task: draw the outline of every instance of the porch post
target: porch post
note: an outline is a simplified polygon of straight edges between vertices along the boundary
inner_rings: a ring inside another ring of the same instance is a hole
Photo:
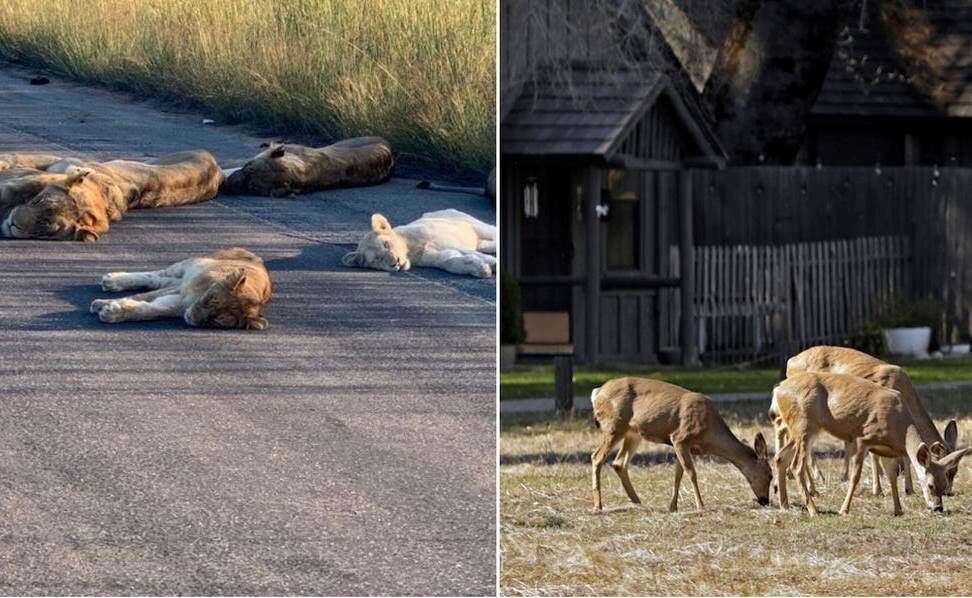
[[[684,366],[699,366],[698,337],[695,326],[694,299],[694,246],[693,213],[691,181],[691,171],[686,168],[679,172],[680,224],[679,252],[681,313],[680,324],[681,361]]]
[[[585,282],[586,286],[585,319],[585,353],[588,364],[593,365],[599,361],[599,345],[600,285],[601,281],[600,222],[595,208],[600,202],[600,171],[596,166],[589,166],[587,175],[585,211],[586,261]]]

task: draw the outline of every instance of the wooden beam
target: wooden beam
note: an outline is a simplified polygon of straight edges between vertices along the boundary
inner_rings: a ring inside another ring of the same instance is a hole
[[[517,279],[520,286],[573,286],[584,285],[586,282],[586,275],[535,275],[531,276],[521,276]]]
[[[691,171],[685,170],[679,174],[679,190],[680,204],[679,211],[680,221],[679,258],[681,284],[680,293],[681,304],[680,337],[682,366],[699,366],[698,339],[695,326],[694,299],[694,239],[692,206]]]
[[[619,154],[614,155],[607,160],[607,164],[610,166],[634,170],[680,170],[684,167],[680,161],[659,160],[643,159],[627,154]]]
[[[586,259],[585,321],[586,325],[584,354],[588,365],[596,365],[599,359],[601,271],[600,230],[601,224],[595,208],[600,203],[600,169],[594,166],[589,166],[587,171],[584,215],[585,223]]]
[[[638,272],[613,272],[603,276],[601,285],[604,290],[627,289],[652,289],[676,287],[680,286],[680,278],[660,276]]]

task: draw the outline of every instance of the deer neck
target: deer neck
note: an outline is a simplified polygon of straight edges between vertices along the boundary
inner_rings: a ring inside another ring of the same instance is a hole
[[[707,448],[709,453],[723,458],[730,462],[748,478],[757,461],[755,451],[750,447],[744,444],[726,428],[714,432]]]
[[[917,455],[919,446],[924,442],[917,426],[913,423],[909,423],[906,429],[905,440],[905,446],[907,455],[911,463],[919,481],[924,479],[925,469],[923,465],[918,461]]]

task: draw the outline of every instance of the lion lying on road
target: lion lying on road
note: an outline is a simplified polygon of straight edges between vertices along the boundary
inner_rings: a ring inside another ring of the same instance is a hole
[[[359,243],[356,251],[347,253],[342,260],[345,265],[392,271],[410,270],[412,265],[442,269],[452,273],[484,277],[492,276],[496,263],[496,249],[496,227],[485,223],[457,210],[449,209],[423,214],[421,218],[411,223],[393,228],[385,217],[375,213],[371,218],[371,229]]]
[[[104,291],[118,291],[134,289],[156,289],[151,291],[113,300],[94,300],[89,311],[98,314],[101,321],[111,323],[181,317],[190,325],[199,327],[264,330],[269,324],[262,314],[262,308],[269,301],[272,291],[270,277],[261,258],[243,248],[231,248],[200,257],[183,260],[161,270],[149,272],[117,272],[106,274],[100,283]]]
[[[37,153],[5,153],[0,155],[0,171],[18,168],[26,168],[40,170],[45,170],[51,165],[62,160],[62,157],[47,154]]]
[[[7,237],[65,240],[95,241],[108,230],[111,222],[120,220],[129,209],[185,205],[208,200],[215,196],[224,177],[214,157],[203,149],[170,154],[147,162],[117,160],[101,163],[63,160],[48,166],[45,173],[67,175],[60,179],[53,179],[34,196],[13,208],[3,219],[0,232]]]
[[[223,191],[233,194],[278,197],[322,190],[327,188],[368,185],[380,183],[387,179],[391,172],[394,161],[390,143],[379,137],[360,137],[346,140],[321,148],[313,148],[292,144],[274,146],[262,152],[238,169],[228,169]]]

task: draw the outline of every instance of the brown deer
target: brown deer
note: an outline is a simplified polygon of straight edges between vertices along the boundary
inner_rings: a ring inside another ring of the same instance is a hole
[[[687,472],[693,486],[697,507],[700,511],[703,506],[691,453],[715,455],[727,459],[741,471],[748,481],[758,503],[763,506],[769,504],[769,491],[772,475],[766,452],[766,443],[761,433],[757,433],[752,449],[740,442],[704,395],[661,381],[630,377],[612,379],[593,391],[591,395],[595,419],[602,433],[602,442],[592,454],[592,478],[595,508],[602,509],[600,470],[613,446],[623,440],[622,445],[612,465],[631,501],[638,504],[640,500],[631,484],[627,471],[631,457],[642,439],[672,446],[676,456],[674,489],[669,511],[676,512],[682,473]]]
[[[947,471],[956,466],[968,449],[957,450],[938,458],[939,442],[929,447],[899,391],[851,375],[803,372],[789,377],[774,387],[770,418],[781,419],[786,429],[786,442],[774,459],[781,509],[788,508],[786,472],[795,467],[794,475],[800,484],[810,516],[818,514],[807,483],[808,453],[813,438],[823,430],[854,446],[854,469],[840,514],[849,512],[852,497],[860,478],[864,458],[869,450],[884,459],[890,483],[894,516],[902,513],[898,492],[896,458],[908,458],[914,468],[928,507],[939,512],[943,510],[942,498],[947,488]]]
[[[818,346],[807,349],[787,361],[787,377],[802,372],[824,372],[850,374],[899,391],[905,404],[913,418],[921,437],[934,446],[938,443],[945,448],[934,456],[941,457],[946,453],[955,450],[957,439],[957,426],[955,420],[949,421],[944,430],[944,434],[940,434],[921,402],[909,376],[902,368],[887,363],[860,351],[846,347],[826,346]],[[872,490],[875,495],[881,494],[879,457],[875,454],[872,463]],[[900,459],[895,465],[904,473],[905,491],[908,495],[914,491],[910,472],[904,459]],[[847,479],[850,456],[854,451],[853,445],[845,444],[845,453],[843,479]],[[957,465],[946,472],[948,483],[945,495],[952,495],[953,481],[958,469]],[[808,456],[812,473],[820,477],[811,452]],[[811,492],[814,491],[811,476]],[[776,437],[779,443],[779,430]]]

